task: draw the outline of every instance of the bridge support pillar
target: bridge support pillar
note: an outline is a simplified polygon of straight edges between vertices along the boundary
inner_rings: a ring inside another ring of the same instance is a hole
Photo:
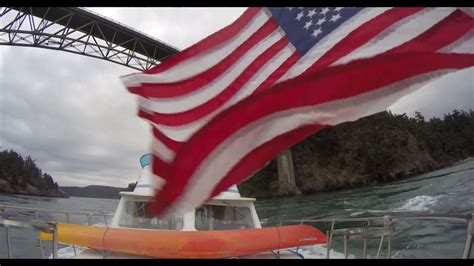
[[[278,173],[279,181],[282,183],[286,183],[296,187],[294,168],[292,157],[292,154],[290,149],[289,149],[284,152],[278,156],[277,162],[278,166]]]

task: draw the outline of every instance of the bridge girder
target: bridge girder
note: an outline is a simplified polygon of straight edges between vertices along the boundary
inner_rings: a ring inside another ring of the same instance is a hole
[[[142,71],[149,69],[158,63],[179,52],[178,49],[121,24],[82,8],[69,7],[65,8],[49,7],[2,7],[0,11],[0,45],[23,46],[59,50],[105,60]]]

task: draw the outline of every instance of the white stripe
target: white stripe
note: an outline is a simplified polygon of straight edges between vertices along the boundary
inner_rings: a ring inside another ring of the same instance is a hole
[[[203,126],[209,122],[212,118],[222,111],[233,105],[239,101],[247,97],[256,90],[257,87],[265,80],[293,54],[293,49],[289,46],[287,46],[270,60],[244,85],[241,90],[222,106],[210,114],[183,126],[175,127],[154,124],[154,126],[160,130],[163,134],[172,139],[178,141],[187,141],[190,137],[193,134]]]
[[[153,137],[152,145],[152,149],[153,153],[163,161],[169,163],[171,163],[173,160],[175,156],[175,152],[167,147],[167,146],[158,139],[155,137]]]
[[[328,51],[353,31],[370,20],[390,9],[392,9],[387,7],[388,8],[365,8],[348,20],[342,24],[330,34],[326,36],[303,56],[289,71],[279,79],[277,83],[279,83],[285,80],[290,79],[301,74],[318,60]]]
[[[459,8],[460,10],[469,15],[472,17],[474,17],[474,8],[472,7],[466,7],[462,8]]]
[[[395,84],[373,92],[366,93],[353,97],[322,104],[294,109],[273,114],[257,121],[236,132],[232,137],[220,144],[198,168],[186,188],[182,198],[171,207],[170,212],[177,210],[191,210],[202,204],[210,195],[215,187],[238,162],[250,152],[256,148],[280,135],[305,125],[311,124],[334,125],[348,121],[353,121],[361,117],[373,114],[384,110],[404,96],[413,92],[420,88],[428,82],[445,74],[456,70],[443,70],[422,75],[399,82]]]
[[[166,99],[151,98],[147,99],[143,97],[139,97],[139,104],[141,107],[150,111],[166,114],[174,113],[178,113],[190,110],[199,106],[209,101],[227,88],[234,80],[240,76],[243,72],[255,59],[258,56],[264,52],[283,37],[279,31],[276,30],[256,45],[255,49],[251,49],[244,55],[232,66],[228,69],[219,77],[213,81],[198,89],[195,92],[178,97]]]
[[[262,9],[247,25],[242,32],[238,34],[233,38],[221,44],[216,48],[202,54],[192,57],[188,60],[186,60],[161,73],[148,75],[142,73],[138,73],[120,78],[126,87],[136,87],[140,85],[140,83],[169,83],[187,79],[200,73],[215,65],[224,59],[236,49],[259,29],[269,20],[269,17]]]
[[[367,58],[382,53],[409,41],[423,33],[448,16],[456,9],[453,8],[428,8],[416,13],[401,20],[385,30],[373,39],[349,54],[340,59],[332,64],[333,65],[345,64],[356,59]]]
[[[467,53],[471,54],[474,53],[474,29],[472,29],[469,31],[463,36],[454,42],[443,48],[439,50],[439,52],[446,53]]]

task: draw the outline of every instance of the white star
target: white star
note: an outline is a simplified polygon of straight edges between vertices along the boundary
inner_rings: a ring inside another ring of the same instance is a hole
[[[311,18],[311,17],[315,15],[316,13],[315,9],[311,9],[313,10],[310,10],[307,16]]]
[[[325,7],[327,8],[323,8],[321,12],[321,13],[323,16],[326,15],[327,12],[329,12],[329,8]]]
[[[325,17],[322,17],[322,18],[318,20],[317,25],[321,25],[326,21]]]
[[[302,7],[298,7],[298,9],[302,10],[304,8]]]
[[[321,29],[319,28],[318,28],[314,30],[311,36],[315,37],[315,38],[320,34],[322,33]]]
[[[337,15],[333,15],[330,20],[330,21],[335,22],[339,19],[341,18],[340,14],[335,14]]]
[[[313,25],[313,23],[311,19],[310,21],[306,22],[304,28],[307,29],[312,25]]]
[[[336,7],[335,10],[337,12],[343,9],[343,7]]]
[[[304,14],[305,13],[301,12],[297,14],[296,20],[300,21]]]
[[[289,9],[290,13],[292,11],[293,7],[287,7],[287,9]]]

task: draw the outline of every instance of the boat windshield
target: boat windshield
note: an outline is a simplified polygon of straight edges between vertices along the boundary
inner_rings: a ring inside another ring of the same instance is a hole
[[[119,226],[124,227],[141,228],[150,229],[173,230],[181,230],[183,227],[183,215],[171,215],[165,219],[160,219],[153,217],[149,211],[149,206],[150,202],[142,201],[125,201],[124,212],[120,218],[119,222]]]
[[[250,228],[255,228],[252,217],[250,209],[247,207],[234,206],[208,205],[204,205],[201,207],[196,209],[195,214],[195,228],[200,231],[219,230],[245,229]]]

